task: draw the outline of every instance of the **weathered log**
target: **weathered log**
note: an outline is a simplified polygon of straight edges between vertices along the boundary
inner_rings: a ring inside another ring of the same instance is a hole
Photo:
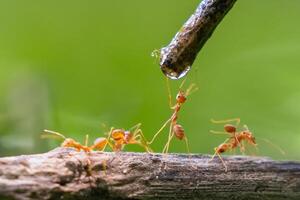
[[[52,151],[42,154],[0,158],[0,199],[6,198],[13,199],[220,199],[224,200],[229,199],[300,199],[300,163],[289,161],[274,161],[267,158],[240,156],[225,156],[224,159],[228,167],[228,171],[224,172],[224,168],[218,157],[209,163],[210,156],[205,155],[159,154],[135,153],[127,153],[77,152],[69,148],[58,148]]]

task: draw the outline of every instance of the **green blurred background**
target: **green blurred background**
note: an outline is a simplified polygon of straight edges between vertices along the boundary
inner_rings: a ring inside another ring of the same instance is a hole
[[[151,137],[171,114],[168,104],[165,80],[156,60],[150,56],[151,52],[168,44],[177,31],[199,4],[199,0],[154,0],[150,1],[132,0],[99,1],[95,0],[35,1],[8,0],[0,3],[0,156],[44,152],[59,145],[58,141],[39,139],[43,128],[59,131],[67,136],[83,141],[85,134],[89,134],[92,140],[104,134],[111,126],[127,129],[140,122],[147,139]],[[259,155],[264,155],[279,159],[300,159],[300,86],[299,82],[300,64],[300,1],[296,0],[283,1],[279,0],[239,0],[231,11],[225,18],[202,50],[188,75],[188,82],[195,82],[200,89],[190,97],[179,116],[179,121],[184,127],[190,142],[191,152],[196,153],[213,153],[213,148],[224,141],[224,136],[213,135],[209,133],[209,129],[222,130],[222,126],[210,123],[210,118],[221,119],[240,117],[243,123],[247,124],[256,136],[269,139],[284,149],[288,155],[281,155],[277,149],[259,140]],[[166,140],[166,131],[153,145],[154,151],[161,151]],[[174,141],[171,145],[171,152],[185,152],[184,142]],[[173,96],[181,81],[171,81]],[[125,148],[129,151],[143,151],[138,147]]]

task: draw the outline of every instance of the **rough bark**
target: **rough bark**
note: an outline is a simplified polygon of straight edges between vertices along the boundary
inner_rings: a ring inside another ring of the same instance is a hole
[[[58,148],[52,151],[42,154],[0,158],[0,199],[6,198],[17,199],[220,199],[224,200],[229,199],[300,199],[300,163],[289,161],[274,161],[267,158],[258,157],[236,156],[224,157],[229,172],[225,172],[223,166],[218,158],[208,163],[210,157],[205,155],[161,154],[133,153],[112,153],[92,152],[88,154],[83,152],[77,152],[69,148]]]
[[[160,65],[161,69],[165,75],[172,79],[177,79],[183,77],[190,69],[198,53],[212,34],[218,25],[233,6],[236,0],[203,0],[199,5],[196,10],[180,29],[176,34],[169,45],[161,49],[160,54]]]

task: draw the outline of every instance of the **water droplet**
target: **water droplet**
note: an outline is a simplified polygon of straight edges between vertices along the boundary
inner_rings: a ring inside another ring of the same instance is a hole
[[[167,69],[162,67],[161,68],[164,74],[169,78],[174,80],[179,79],[183,77],[188,73],[191,68],[192,67],[188,66],[182,71],[175,71],[170,68]]]

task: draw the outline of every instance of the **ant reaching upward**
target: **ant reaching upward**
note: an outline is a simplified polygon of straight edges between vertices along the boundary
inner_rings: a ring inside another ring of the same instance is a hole
[[[108,136],[107,141],[108,139],[108,144],[112,149],[115,152],[121,151],[124,147],[125,145],[130,144],[136,144],[141,146],[148,152],[153,152],[148,143],[141,129],[140,128],[141,124],[139,123],[133,127],[128,131],[127,131],[123,129],[112,129],[112,130]]]
[[[169,103],[170,107],[173,111],[173,113],[170,118],[166,121],[158,131],[153,137],[151,141],[147,144],[152,144],[155,139],[168,124],[169,122],[170,124],[169,132],[168,139],[168,140],[163,150],[163,153],[168,153],[170,142],[174,136],[178,139],[181,140],[185,140],[187,152],[190,153],[189,149],[188,140],[186,136],[185,132],[182,126],[178,123],[177,118],[178,120],[178,114],[182,106],[186,101],[188,96],[192,93],[198,89],[198,88],[195,87],[195,84],[191,84],[186,91],[181,90],[181,89],[184,84],[186,79],[184,80],[179,88],[179,92],[177,94],[176,99],[176,103],[173,107],[172,104],[172,100],[170,88],[169,83],[167,78],[167,86],[169,97]]]

